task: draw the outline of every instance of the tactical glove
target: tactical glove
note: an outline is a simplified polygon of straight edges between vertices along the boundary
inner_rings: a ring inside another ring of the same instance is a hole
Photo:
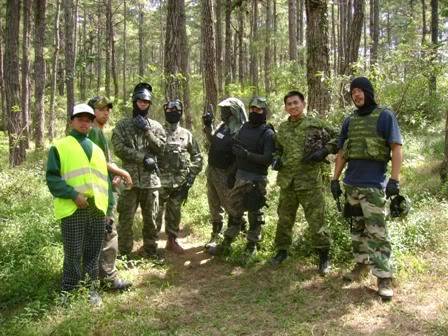
[[[282,167],[283,165],[280,157],[278,157],[274,159],[271,165],[272,169],[275,171],[279,171]]]
[[[213,115],[211,113],[207,113],[203,115],[202,114],[202,118],[203,124],[204,126],[209,127],[212,125],[213,121]]]
[[[135,126],[140,129],[146,131],[150,129],[149,121],[146,118],[139,114],[133,118]]]
[[[302,162],[308,163],[311,162],[320,162],[324,160],[329,153],[328,149],[326,147],[322,147],[322,148],[306,155],[303,157]]]
[[[193,175],[189,174],[186,178],[186,181],[176,190],[174,195],[172,196],[175,198],[185,203],[188,197],[188,193],[194,182],[195,178]]]
[[[331,180],[330,188],[334,199],[336,200],[340,199],[339,198],[342,194],[342,190],[340,186],[339,180]]]
[[[247,159],[249,153],[248,150],[247,150],[240,145],[238,144],[234,144],[232,148],[232,151],[233,153],[236,157],[244,160]]]
[[[114,220],[113,218],[106,218],[105,232],[109,234],[111,234],[113,230],[113,226]]]
[[[386,192],[386,198],[389,198],[395,195],[398,195],[400,190],[399,183],[397,180],[390,178],[387,184],[385,194]]]
[[[148,155],[146,155],[143,160],[143,165],[145,170],[151,172],[158,169],[157,164],[155,160],[152,156]]]

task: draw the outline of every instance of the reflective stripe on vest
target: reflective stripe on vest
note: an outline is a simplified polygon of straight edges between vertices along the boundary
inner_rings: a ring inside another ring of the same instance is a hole
[[[377,128],[378,120],[383,108],[376,108],[373,112],[368,115],[362,116],[355,114],[350,117],[348,131],[348,137],[343,146],[344,158],[347,160],[360,159],[380,161],[386,161],[390,160],[390,148],[385,139],[378,135]]]
[[[92,154],[90,162],[80,143],[71,135],[57,141],[55,145],[59,155],[61,167],[61,176],[69,186],[72,186],[77,192],[82,193],[87,197],[94,198],[95,206],[105,214],[108,206],[108,192],[109,184],[107,172],[107,165],[104,154],[100,147],[93,143]],[[72,199],[55,198],[54,202],[56,219],[60,219],[71,215],[78,209],[75,203]]]

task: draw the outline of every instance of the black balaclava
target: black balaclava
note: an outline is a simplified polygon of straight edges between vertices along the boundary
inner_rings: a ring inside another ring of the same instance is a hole
[[[357,112],[360,115],[367,115],[371,113],[377,106],[374,95],[374,90],[372,85],[370,81],[365,77],[357,77],[351,82],[350,87],[350,94],[354,88],[361,89],[364,93],[364,105],[360,107],[357,106],[358,109]]]
[[[133,117],[137,117],[135,116],[140,115],[144,117],[146,117],[147,116],[149,112],[150,106],[148,106],[148,108],[144,110],[142,110],[137,106],[137,102],[135,101],[133,101]]]
[[[248,119],[250,124],[255,127],[259,126],[262,124],[266,123],[267,115],[266,111],[267,110],[263,109],[263,113],[249,112]]]
[[[182,114],[180,111],[171,111],[169,112],[165,111],[165,118],[167,122],[171,124],[175,124],[179,122],[181,118]]]
[[[229,121],[232,116],[232,111],[230,106],[222,106],[221,109],[221,120],[226,124],[228,124]]]

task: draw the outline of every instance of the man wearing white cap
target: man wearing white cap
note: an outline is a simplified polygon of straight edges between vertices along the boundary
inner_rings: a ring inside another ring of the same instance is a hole
[[[62,281],[62,291],[67,292],[76,288],[81,280],[85,278],[93,284],[88,295],[90,302],[94,305],[101,305],[101,298],[94,288],[93,283],[98,278],[98,260],[101,250],[105,227],[106,213],[111,195],[111,190],[107,174],[107,163],[103,151],[87,137],[95,117],[93,109],[88,104],[79,104],[74,107],[71,117],[71,131],[69,135],[56,141],[50,149],[47,163],[46,178],[47,184],[51,193],[54,197],[54,209],[56,219],[61,220],[61,229],[64,252],[64,259]]]

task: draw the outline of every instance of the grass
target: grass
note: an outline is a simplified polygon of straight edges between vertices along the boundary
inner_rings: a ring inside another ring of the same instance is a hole
[[[298,213],[293,254],[279,269],[274,270],[266,263],[272,254],[278,192],[273,175],[269,184],[270,206],[266,211],[263,248],[254,260],[247,264],[242,263],[242,253],[245,241],[242,237],[234,243],[233,253],[228,258],[211,258],[201,249],[210,234],[204,175],[199,176],[183,212],[183,237],[180,242],[188,249],[184,256],[167,255],[168,263],[160,268],[143,259],[132,263],[119,262],[120,276],[133,281],[133,289],[124,293],[103,292],[104,306],[94,309],[88,305],[86,291],[81,291],[72,297],[68,306],[61,306],[58,292],[62,263],[62,250],[58,223],[53,220],[51,199],[44,182],[44,153],[31,154],[24,166],[13,170],[7,168],[6,138],[0,137],[0,154],[6,159],[1,162],[0,213],[0,335],[444,335],[448,334],[447,234],[448,207],[437,176],[438,161],[430,159],[441,155],[442,146],[439,137],[429,134],[417,137],[406,136],[406,154],[402,180],[402,188],[412,200],[413,208],[406,220],[395,220],[390,223],[397,269],[394,301],[385,304],[377,298],[375,279],[371,277],[359,284],[345,285],[340,276],[350,265],[351,260],[348,227],[337,212],[333,201],[328,197],[328,222],[334,237],[332,252],[335,267],[329,277],[322,278],[316,274],[315,259],[301,238],[306,229],[302,211]],[[141,220],[139,215],[135,225],[136,233],[140,232]]]

